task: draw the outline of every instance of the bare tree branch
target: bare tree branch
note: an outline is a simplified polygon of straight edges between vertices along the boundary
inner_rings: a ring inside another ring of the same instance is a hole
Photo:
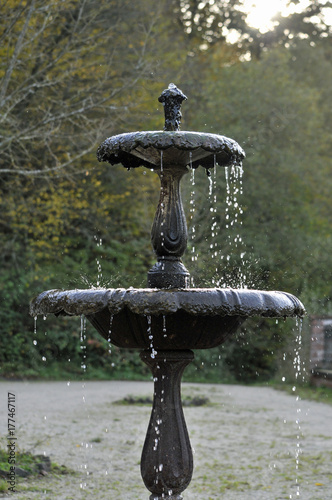
[[[33,13],[35,4],[35,0],[31,0],[30,4],[24,25],[22,30],[19,35],[15,48],[14,52],[9,64],[2,83],[0,91],[0,103],[5,95],[15,66],[17,62],[18,58],[23,46],[23,42]]]
[[[122,4],[109,5],[105,0],[75,0],[65,4],[59,0],[54,0],[46,4],[41,0],[30,0],[25,7],[22,2],[14,8],[8,3],[6,12],[7,28],[2,32],[3,50],[9,56],[1,60],[3,77],[0,93],[0,147],[2,154],[0,161],[0,175],[36,176],[62,171],[68,173],[68,169],[92,150],[101,135],[100,123],[107,123],[108,134],[120,127],[124,117],[132,105],[124,101],[122,96],[134,91],[136,85],[152,68],[147,54],[149,42],[152,38],[156,19],[152,16],[142,30],[142,24],[133,25],[123,19]],[[135,49],[130,53],[131,45]]]

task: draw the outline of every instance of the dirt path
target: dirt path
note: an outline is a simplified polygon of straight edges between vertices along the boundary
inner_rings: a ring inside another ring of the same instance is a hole
[[[207,395],[213,405],[204,407],[188,407],[184,409],[194,454],[195,467],[192,482],[184,494],[184,500],[277,500],[281,499],[324,500],[332,499],[332,407],[321,403],[297,401],[295,397],[267,388],[219,385],[183,384],[183,395]],[[152,382],[100,382],[74,383],[58,382],[50,383],[0,382],[0,430],[4,446],[7,433],[7,391],[15,394],[17,415],[15,425],[19,448],[48,456],[54,461],[76,470],[78,474],[55,477],[45,477],[31,481],[18,479],[18,493],[11,495],[16,499],[35,500],[39,499],[50,500],[92,499],[97,500],[148,500],[149,494],[141,481],[139,465],[141,451],[151,409],[147,407],[113,405],[114,401],[129,395],[152,395]]]

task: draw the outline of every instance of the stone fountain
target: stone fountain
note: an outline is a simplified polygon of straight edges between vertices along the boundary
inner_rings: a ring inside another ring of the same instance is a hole
[[[154,380],[154,396],[153,407],[141,458],[141,474],[146,487],[151,493],[150,500],[180,500],[192,477],[193,465],[192,451],[181,403],[180,383],[184,368],[195,358],[192,350],[212,348],[222,344],[248,317],[261,316],[274,318],[304,315],[305,311],[301,302],[293,295],[283,292],[270,292],[255,290],[223,288],[190,288],[190,275],[181,260],[187,245],[187,227],[180,194],[180,180],[190,170],[202,166],[207,172],[216,165],[223,167],[239,164],[245,156],[244,152],[235,141],[220,135],[180,131],[181,105],[187,98],[173,83],[158,98],[165,108],[165,131],[151,131],[120,134],[106,139],[100,146],[97,153],[98,160],[113,164],[121,164],[128,169],[144,166],[156,172],[161,181],[160,198],[152,228],[151,239],[157,262],[148,273],[148,289],[127,289],[51,290],[42,293],[31,302],[30,311],[32,316],[49,314],[84,315],[104,338],[119,347],[141,349],[140,357],[151,369]]]

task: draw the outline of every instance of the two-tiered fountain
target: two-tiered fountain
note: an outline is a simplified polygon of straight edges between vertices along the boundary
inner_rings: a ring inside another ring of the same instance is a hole
[[[136,348],[142,350],[140,357],[151,369],[154,379],[154,401],[141,461],[141,472],[144,483],[151,493],[150,500],[180,500],[192,477],[193,465],[192,452],[181,403],[180,386],[183,370],[195,357],[191,349],[205,349],[219,346],[238,328],[247,317],[257,316],[272,317],[302,316],[305,312],[303,305],[296,297],[287,293],[225,288],[189,288],[190,275],[180,260],[187,246],[187,227],[180,194],[180,179],[192,168],[203,167],[208,171],[216,165],[227,166],[240,163],[245,156],[243,150],[235,141],[219,135],[179,131],[181,102],[187,98],[173,83],[158,97],[165,110],[165,131],[152,131],[121,134],[107,139],[98,149],[98,160],[121,165],[129,169],[144,166],[153,170],[159,175],[161,183],[159,202],[152,228],[151,240],[158,261],[148,273],[148,289],[98,289],[64,291],[52,290],[44,292],[32,301],[30,311],[32,316],[50,314],[85,315],[102,336],[118,347]]]

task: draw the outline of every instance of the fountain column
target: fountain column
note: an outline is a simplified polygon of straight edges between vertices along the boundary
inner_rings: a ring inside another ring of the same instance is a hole
[[[160,197],[151,232],[151,240],[153,248],[158,260],[148,273],[148,285],[152,288],[189,288],[190,274],[181,261],[181,257],[186,249],[188,234],[186,221],[180,191],[180,181],[184,174],[188,173],[187,168],[180,167],[176,166],[167,166],[158,172],[161,182]]]
[[[139,357],[148,365],[152,372],[154,379],[154,395],[153,406],[141,460],[141,474],[146,487],[152,494],[149,500],[159,500],[167,498],[169,500],[179,500],[183,498],[181,494],[187,487],[191,480],[193,469],[193,456],[182,407],[180,385],[184,369],[194,358],[193,352],[189,350],[181,350],[177,351],[158,351],[154,358],[151,357],[151,351],[143,351]]]

